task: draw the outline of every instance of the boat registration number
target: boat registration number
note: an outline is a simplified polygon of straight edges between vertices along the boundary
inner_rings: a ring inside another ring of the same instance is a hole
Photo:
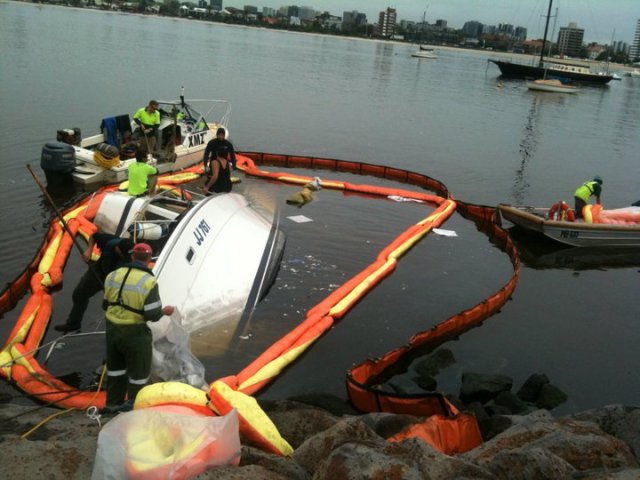
[[[579,232],[577,231],[561,231],[560,236],[562,238],[571,239],[578,238],[579,236]]]
[[[207,132],[205,131],[206,132],[197,133],[189,136],[188,138],[189,144],[189,148],[197,146],[199,146],[205,143],[205,136]]]
[[[194,238],[195,236],[197,246],[202,245],[206,236],[207,236],[211,229],[205,220],[201,220],[197,225],[193,232]]]

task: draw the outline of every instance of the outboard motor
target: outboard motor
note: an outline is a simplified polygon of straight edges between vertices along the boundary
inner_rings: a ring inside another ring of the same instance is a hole
[[[41,167],[47,175],[52,174],[60,175],[63,174],[70,174],[73,172],[75,164],[75,151],[73,146],[67,143],[61,142],[47,142],[42,149],[41,158]]]

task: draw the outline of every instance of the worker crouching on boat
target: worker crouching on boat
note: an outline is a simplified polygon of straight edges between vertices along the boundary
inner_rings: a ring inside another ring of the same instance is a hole
[[[103,307],[106,311],[107,373],[107,395],[106,406],[103,413],[113,413],[130,410],[133,406],[137,394],[148,382],[151,368],[152,350],[152,334],[145,322],[157,321],[164,315],[171,315],[175,308],[171,306],[162,306],[157,281],[148,266],[152,257],[152,249],[147,243],[137,243],[131,251],[131,263],[119,268],[108,275],[105,281],[105,292]]]
[[[594,196],[596,199],[596,204],[601,204],[601,198],[603,179],[597,174],[592,181],[586,182],[577,189],[574,194],[576,218],[583,218],[582,211],[583,207],[587,205],[590,196]]]

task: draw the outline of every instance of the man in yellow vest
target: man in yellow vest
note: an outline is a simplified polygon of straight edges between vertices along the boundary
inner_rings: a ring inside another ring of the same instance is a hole
[[[159,105],[156,100],[150,100],[149,104],[145,107],[140,108],[133,116],[134,121],[139,125],[143,144],[147,149],[149,154],[155,152],[156,142],[156,137],[158,133],[158,128],[160,124],[160,113],[158,109]]]
[[[583,217],[582,213],[583,207],[587,205],[590,196],[594,196],[598,205],[601,203],[601,198],[603,180],[598,174],[592,180],[584,183],[574,192],[575,208],[575,213],[576,219]]]
[[[148,382],[150,374],[152,354],[152,335],[146,321],[157,321],[164,315],[171,315],[175,308],[171,306],[162,306],[156,279],[148,266],[152,257],[152,249],[147,243],[137,243],[130,252],[132,262],[110,273],[105,280],[105,292],[103,306],[106,312],[107,372],[107,395],[106,406],[102,413],[108,414],[131,410],[137,394]],[[129,397],[125,403],[125,396]]]
[[[128,167],[128,184],[127,193],[132,196],[142,196],[147,194],[154,195],[157,181],[158,170],[154,167],[146,163],[146,154],[145,149],[139,147],[136,151],[136,162],[132,162]]]

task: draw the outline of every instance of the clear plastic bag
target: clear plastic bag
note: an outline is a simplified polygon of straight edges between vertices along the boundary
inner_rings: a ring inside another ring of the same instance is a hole
[[[118,415],[104,426],[99,435],[92,480],[149,479],[161,479],[180,480],[192,478],[212,467],[223,465],[238,465],[241,450],[237,412],[233,410],[223,417],[211,417],[200,415],[185,407],[169,405],[136,410]]]
[[[176,307],[170,318],[163,318],[160,322],[148,324],[153,332],[153,349],[151,374],[154,381],[177,381],[188,384],[197,388],[206,388],[205,369],[202,363],[191,353],[189,335],[181,325],[181,315]]]

